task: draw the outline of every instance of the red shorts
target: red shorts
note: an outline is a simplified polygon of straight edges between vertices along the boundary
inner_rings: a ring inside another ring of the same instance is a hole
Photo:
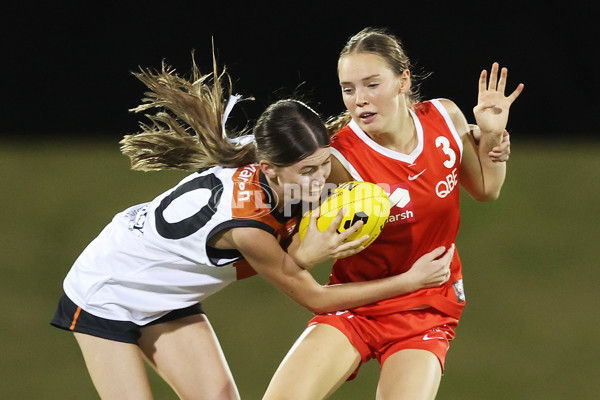
[[[377,359],[382,366],[388,357],[401,350],[410,349],[420,349],[432,352],[439,360],[443,372],[450,341],[454,339],[458,320],[443,313],[432,307],[418,310],[410,310],[382,316],[366,316],[353,313],[349,311],[340,311],[336,313],[319,314],[309,321],[309,326],[321,323],[330,325],[341,331],[359,352],[361,356],[361,364],[373,358]],[[357,369],[348,380],[354,379],[358,371]]]

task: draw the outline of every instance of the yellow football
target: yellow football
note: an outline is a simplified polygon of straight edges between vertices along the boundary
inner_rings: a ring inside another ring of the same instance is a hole
[[[387,195],[381,187],[370,182],[351,181],[341,185],[320,204],[320,215],[317,221],[317,226],[320,231],[325,231],[342,208],[345,210],[343,218],[337,230],[340,233],[351,227],[357,221],[361,220],[365,223],[359,230],[347,238],[346,241],[351,241],[369,234],[369,239],[361,245],[367,247],[379,236],[389,216],[390,210],[390,203]],[[299,227],[300,240],[304,240],[312,211],[305,214],[301,220]]]

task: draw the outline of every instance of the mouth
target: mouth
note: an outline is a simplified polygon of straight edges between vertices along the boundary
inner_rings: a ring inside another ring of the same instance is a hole
[[[318,186],[320,187],[315,187],[311,189],[313,190],[308,191],[308,195],[311,197],[317,197],[321,195],[323,188],[323,186]]]
[[[362,122],[366,123],[369,123],[373,121],[376,115],[376,113],[368,112],[364,112],[360,114],[359,113],[359,118]]]

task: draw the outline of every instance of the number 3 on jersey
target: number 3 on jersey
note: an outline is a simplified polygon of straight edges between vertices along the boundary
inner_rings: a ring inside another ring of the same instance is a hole
[[[435,140],[436,147],[440,148],[448,158],[443,164],[447,168],[451,168],[455,165],[456,161],[456,153],[452,150],[450,146],[450,142],[447,138],[443,136],[438,136]]]

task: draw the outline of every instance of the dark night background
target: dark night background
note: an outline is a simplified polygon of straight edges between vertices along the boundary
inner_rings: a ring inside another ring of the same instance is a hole
[[[512,146],[508,176],[499,200],[483,204],[461,195],[461,231],[457,240],[468,281],[468,303],[450,352],[438,399],[534,400],[597,399],[600,374],[598,335],[598,240],[600,236],[598,221],[600,130],[596,123],[599,91],[597,17],[588,1],[504,1],[498,2],[420,1],[219,2],[200,1],[4,2],[0,10],[0,179],[1,195],[0,222],[2,326],[0,332],[0,399],[88,399],[96,396],[74,338],[48,325],[61,291],[61,282],[78,254],[118,211],[155,197],[183,178],[181,170],[146,173],[131,170],[117,143],[124,134],[138,132],[138,116],[127,111],[140,103],[145,87],[130,73],[140,66],[159,68],[163,58],[184,75],[190,70],[192,49],[203,72],[211,71],[211,36],[214,40],[219,66],[226,65],[234,83],[234,91],[257,99],[235,107],[230,128],[255,120],[268,103],[297,92],[326,117],[344,110],[336,75],[337,56],[349,36],[368,26],[390,27],[403,41],[413,64],[432,75],[422,83],[423,98],[445,97],[454,100],[472,122],[479,72],[496,61],[509,68],[508,91],[523,81],[525,90],[512,107],[508,125]],[[244,399],[260,399],[278,364],[312,315],[259,277],[241,281],[203,302]],[[330,400],[374,399],[380,366],[373,361],[362,367],[357,379],[344,385]],[[155,372],[148,375],[157,400],[177,397]],[[311,269],[318,282],[327,282],[330,264]]]
[[[590,6],[564,1],[530,2],[452,2],[432,1],[410,2],[271,2],[214,3],[204,2],[133,2],[56,2],[33,6],[25,2],[3,6],[1,87],[1,136],[26,138],[35,135],[50,138],[67,135],[116,138],[137,131],[138,117],[127,111],[139,103],[145,88],[130,73],[140,67],[159,67],[163,58],[181,74],[189,71],[192,49],[203,72],[208,72],[211,66],[211,35],[214,39],[219,66],[226,65],[234,81],[234,91],[257,99],[251,104],[245,103],[233,118],[254,118],[272,101],[298,91],[325,117],[343,111],[335,72],[337,55],[348,37],[366,26],[389,27],[401,38],[414,64],[432,75],[422,83],[423,98],[445,97],[456,101],[471,122],[477,93],[477,76],[495,60],[509,68],[508,90],[512,91],[520,81],[525,83],[525,91],[513,106],[508,128],[514,141],[526,136],[544,140],[550,137],[570,141],[597,136],[598,74],[596,70],[598,39]]]

